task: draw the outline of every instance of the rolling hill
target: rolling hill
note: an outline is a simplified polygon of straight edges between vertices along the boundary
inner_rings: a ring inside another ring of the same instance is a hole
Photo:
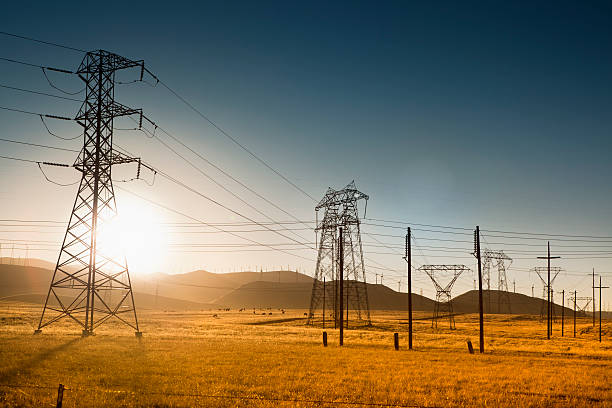
[[[132,278],[135,300],[138,308],[195,310],[221,307],[240,308],[309,308],[313,279],[309,276],[292,271],[213,273],[203,270],[198,270],[184,274],[170,275],[160,273],[147,276],[136,276]],[[36,303],[42,303],[47,292],[52,275],[52,269],[42,267],[5,264],[0,264],[0,299],[10,299]],[[371,310],[407,310],[407,293],[400,293],[380,284],[368,284],[368,296]],[[539,315],[542,307],[541,299],[514,293],[508,293],[512,313]],[[478,313],[478,292],[472,290],[453,298],[453,308],[455,313]],[[413,310],[428,311],[433,310],[435,301],[413,293]],[[484,291],[485,313],[497,313],[498,291]],[[44,261],[36,262],[31,259],[30,265],[48,266],[52,264]],[[561,315],[561,305],[554,305],[555,315]],[[574,312],[566,307],[565,312],[568,317]],[[507,313],[507,309],[503,304],[500,312]]]

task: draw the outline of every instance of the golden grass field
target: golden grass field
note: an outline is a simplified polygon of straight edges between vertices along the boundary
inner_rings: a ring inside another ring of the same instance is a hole
[[[429,320],[415,320],[414,351],[407,350],[407,326],[404,312],[372,312],[373,327],[345,331],[345,347],[339,347],[337,331],[328,328],[329,346],[325,349],[321,343],[322,328],[304,325],[303,310],[281,313],[277,310],[265,316],[248,311],[155,312],[142,310],[139,315],[144,338],[136,338],[129,328],[112,324],[101,327],[93,337],[81,338],[79,328],[67,321],[45,330],[42,335],[32,336],[41,309],[32,305],[0,302],[0,406],[21,407],[55,407],[58,383],[66,385],[63,407],[180,407],[201,406],[224,407],[458,406],[521,407],[612,407],[612,322],[604,322],[605,337],[600,344],[589,319],[579,319],[577,339],[572,337],[572,319],[566,319],[565,337],[560,338],[560,324],[555,324],[553,340],[547,341],[545,324],[529,316],[486,316],[486,354],[478,354],[478,315],[457,316],[457,330],[450,331],[445,324],[433,331]],[[393,331],[400,332],[400,352],[393,349]],[[471,339],[477,351],[473,356],[467,352],[466,339]],[[417,318],[425,317],[424,313],[415,313]]]

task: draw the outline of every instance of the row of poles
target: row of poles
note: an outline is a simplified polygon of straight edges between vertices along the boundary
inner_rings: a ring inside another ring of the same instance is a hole
[[[480,240],[480,230],[478,225],[474,232],[474,251],[473,255],[476,257],[478,265],[478,279],[479,325],[479,349],[480,353],[484,353],[484,318],[483,301],[482,270]],[[407,264],[408,298],[408,327],[409,331],[408,342],[408,347],[411,351],[413,347],[412,288],[412,265],[411,242],[411,228],[408,226],[405,241],[405,254],[403,258]],[[547,339],[549,340],[552,334],[552,311],[553,305],[550,296],[550,290],[548,290],[547,309]],[[593,293],[597,287],[599,290],[599,299],[600,303],[599,314],[599,342],[601,342],[602,334],[602,303],[601,290],[609,288],[608,286],[602,286],[601,275],[599,285],[596,287],[593,279]],[[343,345],[344,330],[343,319],[344,303],[342,300],[339,304],[339,345]],[[343,252],[343,228],[339,228],[339,265],[340,271],[344,271]],[[550,242],[548,242],[547,249],[547,256],[537,257],[537,259],[547,259],[548,284],[550,289],[550,261],[553,259],[559,259],[560,256],[550,256]],[[576,303],[577,291],[574,291],[574,337],[576,337]],[[339,284],[339,291],[340,299],[343,299],[343,273],[340,273]],[[325,327],[325,291],[324,289],[323,302],[323,327]],[[562,326],[561,335],[564,336],[564,302],[563,300],[562,313]],[[327,345],[327,333],[324,331],[324,344]],[[595,324],[595,313],[593,313],[593,324]],[[397,349],[397,332],[396,334],[396,347]],[[565,295],[565,291],[563,291],[563,298]]]

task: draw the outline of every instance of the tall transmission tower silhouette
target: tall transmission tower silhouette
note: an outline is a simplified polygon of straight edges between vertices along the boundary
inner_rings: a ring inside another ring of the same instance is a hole
[[[511,304],[509,296],[508,284],[506,272],[512,262],[512,259],[502,251],[496,251],[489,249],[484,249],[482,254],[483,262],[484,279],[487,286],[488,302],[488,312],[492,313],[491,302],[491,269],[496,269],[498,278],[497,291],[497,313],[511,313]],[[509,263],[506,266],[505,261]]]
[[[348,327],[349,310],[361,321],[369,325],[371,321],[360,230],[360,220],[358,212],[358,201],[364,199],[367,205],[368,196],[356,189],[354,180],[341,190],[336,190],[329,188],[321,201],[315,206],[315,211],[325,210],[323,220],[317,223],[316,231],[320,231],[320,237],[317,261],[308,318],[308,323],[312,323],[316,312],[322,304],[323,298],[332,299],[335,325],[340,321],[339,311],[341,300],[345,306],[346,314],[346,326]],[[339,252],[337,236],[339,228],[343,228],[343,251]],[[339,282],[341,272],[344,279],[344,299],[339,299]],[[343,253],[343,271],[340,270],[339,253]],[[325,277],[327,284],[323,284]]]
[[[117,214],[117,210],[111,175],[114,164],[138,163],[138,178],[142,164],[139,158],[130,157],[113,149],[113,119],[120,116],[139,115],[142,124],[142,110],[125,107],[114,100],[115,74],[119,69],[140,68],[140,81],[145,73],[144,61],[133,61],[113,53],[101,50],[87,52],[76,73],[85,83],[85,99],[75,119],[84,128],[84,145],[73,166],[82,173],[82,177],[44,306],[36,333],[40,333],[42,328],[67,317],[81,326],[83,335],[91,335],[98,326],[112,318],[116,319],[134,329],[137,336],[141,335],[139,328],[130,277],[125,256],[110,248],[112,244],[104,241],[118,240],[117,236],[105,238],[102,233]]]
[[[419,269],[428,275],[434,284],[436,291],[436,301],[434,307],[434,312],[432,320],[432,327],[437,328],[438,320],[444,317],[448,317],[449,321],[450,329],[455,329],[455,322],[452,305],[451,289],[462,272],[471,270],[463,265],[422,265]],[[440,279],[446,279],[448,282],[444,285]]]

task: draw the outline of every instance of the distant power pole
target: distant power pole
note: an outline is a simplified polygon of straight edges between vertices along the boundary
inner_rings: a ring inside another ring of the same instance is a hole
[[[516,282],[517,281],[513,280],[513,292],[516,293]]]
[[[412,309],[412,298],[411,261],[411,229],[412,228],[408,227],[405,239],[405,254],[404,258],[407,263],[407,280],[408,301],[409,323],[409,349],[412,349],[413,330]]]
[[[480,237],[479,226],[476,226],[476,230],[474,232],[474,255],[477,259],[478,263],[478,273],[479,295],[479,320],[480,336],[479,340],[480,344],[480,353],[484,353],[484,329],[483,306],[482,283],[482,267],[481,263],[480,242]]]
[[[532,299],[534,296],[534,286],[532,283]]]
[[[573,320],[573,331],[574,339],[576,336],[576,306],[577,296],[577,292],[575,289],[574,297],[574,301]]]
[[[551,257],[550,254],[550,242],[548,242],[547,249],[548,247],[547,256],[543,257],[536,257],[539,259],[547,259],[548,282],[547,287],[548,288],[547,295],[548,296],[547,301],[547,339],[550,339],[552,330],[552,324],[551,315],[552,309],[551,300],[551,296],[550,265],[550,259],[559,259],[559,256]]]
[[[322,318],[323,330],[325,327],[325,304],[326,286],[326,277],[323,277],[323,287],[322,304],[323,302],[322,309]]]
[[[601,342],[602,336],[602,297],[601,290],[609,288],[608,286],[604,287],[602,285],[602,278],[600,274],[599,286],[597,287],[599,290],[599,342]]]
[[[344,345],[343,344],[343,329],[344,331],[343,322],[343,312],[344,300],[343,296],[344,276],[344,252],[343,229],[341,226],[339,229],[338,252],[339,250],[339,271],[340,269],[339,278],[339,319],[340,341],[340,346]]]
[[[562,290],[562,315],[561,320],[562,330],[561,334],[562,338],[564,335],[564,309],[565,309],[564,305],[564,301],[565,297],[564,294],[564,290]]]
[[[593,300],[593,314],[592,318],[593,322],[593,327],[595,327],[595,320],[596,310],[595,291],[595,271],[593,267],[592,274]]]

